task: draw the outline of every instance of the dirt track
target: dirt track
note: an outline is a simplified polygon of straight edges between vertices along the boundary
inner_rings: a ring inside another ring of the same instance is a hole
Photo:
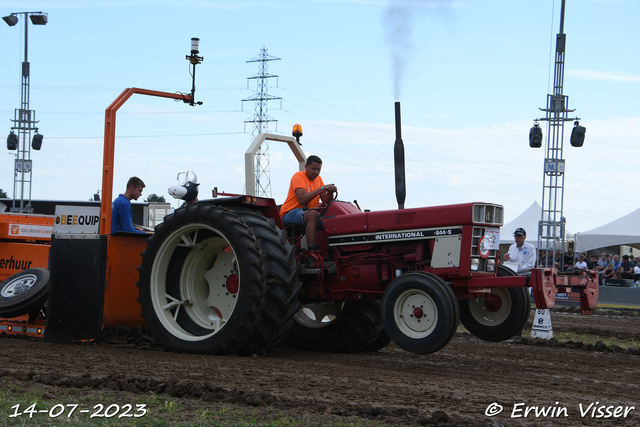
[[[300,424],[369,421],[373,423],[399,426],[436,425],[500,426],[541,425],[638,425],[640,421],[640,358],[638,351],[622,352],[614,348],[594,348],[568,343],[556,344],[527,339],[498,343],[482,342],[464,333],[458,333],[446,348],[435,354],[423,356],[409,354],[392,344],[378,352],[362,354],[326,354],[278,348],[268,354],[251,358],[179,354],[163,352],[138,334],[136,343],[133,334],[108,335],[95,344],[46,344],[34,339],[0,336],[0,383],[5,387],[44,389],[47,397],[60,397],[64,403],[75,395],[94,393],[111,393],[113,402],[122,404],[152,394],[183,404],[181,419],[195,421],[204,410],[231,409],[220,413],[219,419],[232,423],[234,407],[253,413],[260,419],[272,419],[277,413],[290,416]],[[579,316],[570,313],[554,312],[552,318],[554,331],[572,331],[640,340],[640,318],[637,314],[609,316]],[[531,412],[525,417],[526,407],[551,408],[546,416]],[[163,417],[161,408],[150,407],[149,417]],[[484,414],[503,407],[502,413],[491,417]],[[613,407],[599,412],[594,406]]]

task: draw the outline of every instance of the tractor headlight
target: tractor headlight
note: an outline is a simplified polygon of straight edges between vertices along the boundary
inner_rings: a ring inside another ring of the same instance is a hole
[[[477,258],[473,258],[471,259],[471,263],[470,270],[473,271],[478,271],[479,269],[479,259]]]
[[[495,259],[491,259],[487,260],[487,271],[491,272],[495,271]]]

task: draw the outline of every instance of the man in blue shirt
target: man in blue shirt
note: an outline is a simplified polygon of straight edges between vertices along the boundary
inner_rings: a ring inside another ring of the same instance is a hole
[[[145,231],[138,229],[132,225],[132,212],[131,199],[136,200],[140,197],[145,186],[144,182],[139,177],[131,177],[127,183],[127,188],[124,194],[120,194],[113,202],[112,207],[111,234],[122,231],[136,233],[145,233]]]

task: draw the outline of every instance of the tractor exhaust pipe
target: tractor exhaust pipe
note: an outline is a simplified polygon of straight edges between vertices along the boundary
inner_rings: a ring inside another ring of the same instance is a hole
[[[405,165],[404,147],[401,135],[401,125],[400,102],[395,102],[395,115],[396,137],[394,148],[394,162],[395,174],[396,196],[398,204],[398,209],[404,209],[404,204],[406,196]]]

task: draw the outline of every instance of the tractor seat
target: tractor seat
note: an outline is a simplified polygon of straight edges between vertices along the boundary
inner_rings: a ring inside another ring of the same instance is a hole
[[[306,231],[306,228],[295,224],[291,224],[287,226],[286,225],[285,230],[286,231],[288,238],[289,236],[290,241],[294,242],[301,236],[305,235]]]
[[[296,242],[300,237],[305,235],[306,231],[306,228],[304,227],[299,226],[295,224],[291,224],[287,226],[285,226],[285,230],[287,234],[287,235],[292,243]],[[282,205],[277,205],[278,212],[280,212]]]

